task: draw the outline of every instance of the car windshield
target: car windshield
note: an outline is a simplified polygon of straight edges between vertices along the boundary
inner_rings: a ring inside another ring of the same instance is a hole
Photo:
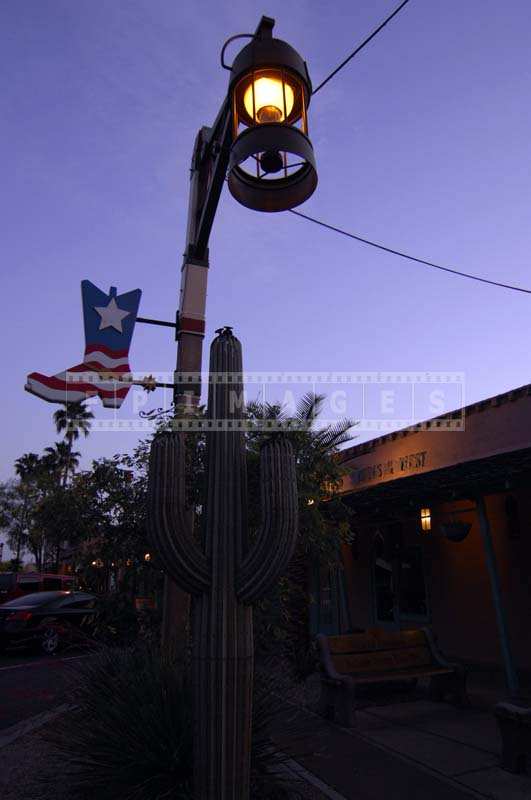
[[[38,592],[20,597],[3,604],[2,608],[11,608],[43,605],[48,602],[68,596],[70,592],[49,591],[51,592]]]

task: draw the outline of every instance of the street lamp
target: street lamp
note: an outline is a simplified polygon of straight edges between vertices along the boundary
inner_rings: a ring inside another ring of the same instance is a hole
[[[209,262],[209,238],[223,186],[227,182],[232,195],[245,206],[264,211],[286,210],[303,202],[315,189],[317,181],[312,145],[308,137],[307,111],[311,94],[311,84],[305,61],[288,43],[272,37],[274,19],[262,17],[254,34],[239,34],[228,39],[221,52],[221,65],[230,72],[228,92],[211,127],[203,126],[196,137],[191,163],[187,231],[181,274],[180,296],[176,322],[177,358],[173,384],[173,404],[175,409],[184,407],[188,413],[198,404],[201,391],[201,369]],[[182,608],[186,602],[175,586],[166,581],[162,639],[168,641],[174,638],[176,619],[186,620]],[[251,40],[228,66],[223,60],[228,44],[239,37]]]
[[[228,39],[221,52],[221,63],[230,73],[228,92],[211,127],[202,127],[197,134],[192,159],[186,243],[181,276],[180,300],[176,328],[176,337],[179,343],[174,385],[174,405],[196,405],[200,394],[200,377],[208,272],[208,242],[221,192],[226,181],[232,196],[246,207],[262,211],[281,211],[290,209],[305,201],[317,187],[317,176],[313,148],[308,135],[308,110],[312,89],[306,63],[291,45],[272,36],[275,20],[263,16],[254,34],[239,34]],[[236,56],[232,65],[225,64],[224,54],[231,41],[243,37],[251,40]]]
[[[289,44],[272,37],[274,20],[263,16],[254,34],[240,34],[224,43],[220,63],[230,71],[229,88],[212,127],[201,127],[196,137],[190,172],[188,220],[175,336],[178,342],[176,369],[174,374],[174,407],[176,416],[182,406],[190,414],[200,397],[209,251],[207,248],[221,192],[226,182],[235,199],[245,206],[259,211],[285,211],[300,204],[312,194],[318,182],[311,142],[309,141],[307,111],[312,89],[305,62]],[[249,673],[253,657],[245,657],[238,687],[238,679],[231,684],[235,662],[221,669],[223,694],[212,676],[212,685],[202,699],[207,703],[208,713],[204,721],[198,715],[196,733],[195,775],[208,771],[202,780],[207,792],[199,788],[200,800],[248,800],[250,710],[249,683],[243,683]],[[187,638],[189,596],[170,580],[168,571],[165,582],[163,641],[183,654]],[[235,651],[237,632],[245,629],[228,623],[229,615],[222,624],[219,608],[209,617],[213,622],[213,648],[225,658]],[[160,484],[174,487],[164,497],[178,499],[176,485],[172,484],[170,460],[150,475],[151,486]],[[235,38],[245,37],[251,40],[236,57],[231,67],[223,63],[226,46]],[[220,748],[207,766],[203,763],[201,746],[218,747],[218,740],[210,736],[210,725],[224,728]],[[213,563],[231,571],[217,533],[211,540],[214,551]],[[205,659],[195,679],[207,683],[208,670],[218,669],[218,657],[209,666]],[[244,646],[252,653],[252,637],[247,626],[236,649]],[[226,708],[222,717],[216,707],[203,698],[216,696]],[[238,614],[250,616],[246,601],[238,596]],[[229,780],[235,769],[241,770],[243,784]],[[223,624],[230,630],[229,642],[224,640]],[[174,541],[169,549],[177,557],[180,552]],[[243,691],[246,698],[243,707],[236,693]],[[222,591],[216,577],[216,591]]]
[[[308,136],[307,110],[311,95],[311,83],[306,64],[298,53],[286,42],[272,37],[273,20],[264,17],[250,43],[238,54],[232,66],[229,89],[232,111],[233,134],[228,171],[228,186],[233,196],[245,206],[256,210],[270,212],[287,210],[304,202],[316,189],[317,177],[313,148]]]

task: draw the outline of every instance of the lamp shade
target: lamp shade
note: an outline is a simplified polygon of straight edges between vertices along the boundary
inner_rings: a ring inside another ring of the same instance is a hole
[[[264,17],[251,41],[236,57],[232,66],[229,88],[233,119],[233,141],[229,160],[228,183],[231,193],[243,205],[261,211],[280,211],[289,209],[305,201],[317,187],[317,175],[312,145],[308,135],[307,110],[311,95],[311,83],[305,63],[299,54],[286,42],[272,37],[273,20]]]

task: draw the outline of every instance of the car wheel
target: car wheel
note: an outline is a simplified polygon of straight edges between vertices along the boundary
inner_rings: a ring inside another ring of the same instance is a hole
[[[43,629],[40,645],[42,653],[43,652],[47,655],[52,655],[59,649],[60,639],[57,629],[51,627]]]

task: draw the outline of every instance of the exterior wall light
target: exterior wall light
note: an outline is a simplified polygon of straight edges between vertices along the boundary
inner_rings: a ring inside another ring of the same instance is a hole
[[[423,532],[427,532],[431,531],[431,508],[422,508],[420,512],[421,529]]]
[[[308,135],[307,109],[310,101],[312,88],[306,64],[300,55],[286,42],[272,37],[274,20],[263,17],[250,43],[242,49],[235,59],[231,69],[229,96],[232,108],[233,142],[231,147],[228,171],[228,186],[233,196],[243,205],[254,210],[271,212],[288,210],[302,203],[311,196],[317,185],[317,175],[313,148]]]
[[[151,554],[149,553],[145,553],[144,557],[144,561],[149,562],[151,559]]]

